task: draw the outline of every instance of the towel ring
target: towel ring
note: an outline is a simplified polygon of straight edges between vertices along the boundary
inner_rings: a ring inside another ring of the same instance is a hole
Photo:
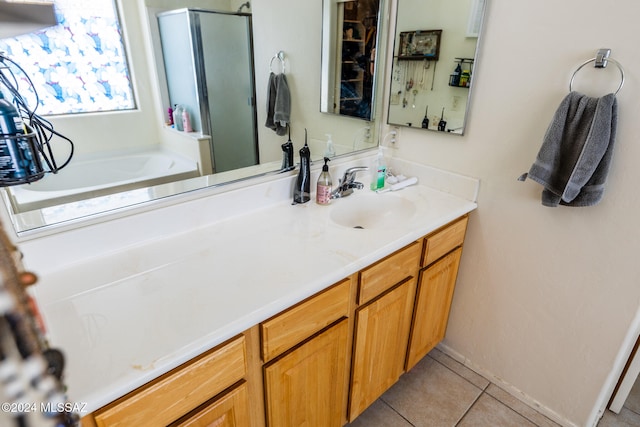
[[[625,81],[625,76],[623,68],[620,63],[613,59],[607,57],[603,66],[598,66],[599,61],[601,61],[601,58],[593,58],[586,61],[579,66],[574,72],[570,80],[569,86],[569,90],[571,93],[573,83],[576,75],[583,67],[592,62],[595,62],[597,68],[603,68],[606,66],[606,62],[613,62],[617,67],[620,72],[621,81],[617,89],[613,95],[617,95],[620,90],[623,86]]]
[[[270,72],[273,72],[273,64],[274,60],[278,59],[280,62],[281,68],[283,74],[285,71],[285,61],[284,52],[280,50],[277,54],[272,57],[270,61],[269,68]]]

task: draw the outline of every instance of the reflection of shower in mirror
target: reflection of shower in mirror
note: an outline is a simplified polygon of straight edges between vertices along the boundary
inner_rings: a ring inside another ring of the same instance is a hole
[[[244,8],[250,9],[251,7],[250,2],[247,1],[241,5],[240,6],[237,11],[237,13],[241,13],[243,8]]]

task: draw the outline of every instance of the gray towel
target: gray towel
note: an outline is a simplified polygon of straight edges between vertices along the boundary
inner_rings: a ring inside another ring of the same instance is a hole
[[[265,126],[273,130],[279,135],[285,135],[290,121],[291,99],[287,80],[285,74],[280,74],[276,75],[272,72],[269,77],[267,103],[267,117]]]
[[[604,194],[605,184],[611,161],[617,125],[617,102],[614,93],[600,98],[592,98],[576,92],[570,92],[562,101],[547,131],[536,159],[529,171],[518,179],[523,182],[527,177],[541,184],[544,188],[542,195],[542,204],[553,208],[559,204],[570,206],[591,206],[600,202]]]

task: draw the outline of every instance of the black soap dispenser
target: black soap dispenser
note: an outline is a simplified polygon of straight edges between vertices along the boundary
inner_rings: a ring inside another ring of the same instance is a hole
[[[305,128],[305,145],[299,150],[300,156],[300,169],[295,186],[293,194],[293,204],[301,204],[310,201],[310,150],[307,143],[307,131]]]

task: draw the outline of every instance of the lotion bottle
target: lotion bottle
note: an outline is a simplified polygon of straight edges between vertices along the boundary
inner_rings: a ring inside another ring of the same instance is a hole
[[[186,132],[193,132],[191,121],[189,113],[185,107],[182,112],[183,126],[183,131]]]
[[[176,104],[173,110],[173,114],[175,129],[179,131],[183,131],[184,127],[183,126],[183,115],[182,113],[184,109],[185,108],[178,104]]]
[[[320,175],[317,182],[316,195],[316,203],[320,205],[329,205],[331,201],[332,185],[332,180],[329,171],[327,162],[331,160],[327,157],[324,157],[324,164]]]

